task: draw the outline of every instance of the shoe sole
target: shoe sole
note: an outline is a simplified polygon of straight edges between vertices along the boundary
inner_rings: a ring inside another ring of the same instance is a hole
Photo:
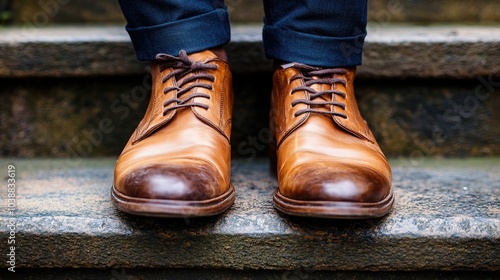
[[[230,184],[227,191],[218,197],[207,200],[199,201],[192,201],[172,200],[139,198],[126,196],[118,191],[113,184],[111,194],[111,198],[114,205],[118,210],[131,214],[143,216],[173,218],[187,218],[213,216],[224,212],[232,205],[235,199],[235,192],[234,187]]]
[[[274,192],[273,199],[274,206],[280,211],[286,214],[296,216],[321,218],[340,219],[363,219],[378,218],[384,216],[391,210],[394,200],[394,196],[392,192],[383,200],[375,203],[345,202],[323,201],[303,201],[291,199],[283,196],[278,189]]]

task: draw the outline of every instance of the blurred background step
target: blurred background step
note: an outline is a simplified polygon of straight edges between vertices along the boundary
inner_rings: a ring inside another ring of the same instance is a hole
[[[0,163],[0,170],[8,170],[8,164],[14,165],[16,174],[16,205],[12,215],[6,210],[0,212],[0,225],[15,224],[15,253],[17,270],[21,272],[28,268],[39,269],[57,269],[51,272],[57,274],[58,268],[105,269],[128,275],[123,269],[167,268],[202,269],[241,270],[260,270],[263,276],[267,271],[279,279],[312,279],[323,271],[343,271],[348,276],[401,276],[426,275],[436,279],[437,272],[458,271],[476,271],[476,274],[452,275],[456,279],[467,276],[481,279],[500,270],[500,158],[390,160],[393,171],[393,183],[396,199],[393,210],[384,218],[369,220],[332,220],[299,218],[282,215],[272,207],[271,196],[278,183],[269,174],[267,160],[233,160],[232,181],[237,191],[236,203],[224,214],[214,217],[199,219],[163,219],[132,216],[116,211],[110,201],[110,189],[113,178],[114,158],[83,159],[79,158],[43,159],[27,159],[5,158]],[[7,209],[7,191],[0,193],[0,209]],[[6,241],[11,232],[7,226],[1,226],[0,239]],[[5,272],[9,264],[3,260],[0,265]]]
[[[0,3],[3,10],[0,14],[5,27],[0,30],[0,102],[0,156],[114,156],[119,153],[145,111],[149,94],[148,64],[137,62],[129,39],[123,27],[124,21],[116,1],[17,0],[4,1]],[[500,94],[500,38],[499,1],[446,1],[369,0],[369,31],[363,55],[363,65],[357,69],[356,92],[361,110],[386,154],[393,157],[452,156],[456,157],[500,155]],[[227,0],[227,5],[233,22],[232,41],[227,47],[234,76],[236,97],[232,145],[233,157],[248,158],[266,155],[266,145],[269,141],[268,121],[269,95],[271,88],[271,64],[263,54],[261,31],[263,15],[261,1]],[[101,129],[103,124],[110,124],[109,129]]]
[[[36,157],[41,156],[67,156],[76,157],[115,156],[119,154],[145,112],[149,95],[149,75],[136,76],[77,78],[0,79],[0,156]],[[410,80],[405,81],[360,79],[356,81],[356,91],[359,107],[385,153],[393,157],[452,156],[456,157],[500,155],[500,98],[499,79],[486,76],[480,76],[473,80],[458,81]],[[266,146],[272,137],[268,128],[269,93],[271,89],[270,72],[234,76],[235,101],[232,142],[233,157],[247,159],[267,155]]]
[[[440,22],[445,23],[472,23],[491,24],[500,22],[500,2],[488,0],[442,0],[438,1],[428,0],[370,0],[369,5],[369,21],[381,24],[391,22],[414,22],[423,24]],[[26,0],[3,0],[4,22],[10,21],[16,24],[38,24],[59,23],[63,24],[88,23],[125,23],[124,19],[116,0],[103,0],[99,1],[85,0],[74,1],[62,0],[42,0],[38,1]],[[227,0],[226,3],[232,22],[261,22],[264,16],[262,1],[258,0],[247,1],[241,0]]]
[[[114,26],[62,27],[61,26],[30,29],[11,27],[0,29],[0,130],[0,156],[114,156],[119,153],[145,111],[149,94],[150,77],[146,65],[136,61],[130,41],[122,27]],[[409,25],[394,25],[382,27],[371,26],[364,53],[364,65],[359,68],[356,85],[359,106],[383,149],[390,156],[471,156],[500,155],[500,74],[500,27],[443,26],[421,27]],[[233,157],[248,158],[266,154],[266,146],[270,138],[268,127],[269,94],[271,89],[271,66],[263,53],[259,25],[236,25],[233,29],[233,41],[227,46],[234,75],[236,97],[232,143]]]
[[[359,68],[358,77],[402,79],[412,78],[473,79],[481,75],[491,75],[500,77],[500,26],[433,25],[425,27],[405,24],[395,24],[385,26],[369,25],[363,55],[363,65]],[[106,25],[94,26],[55,26],[38,28],[12,27],[0,29],[0,78],[29,77],[114,76],[144,74],[146,64],[137,62],[130,40],[123,27]],[[261,25],[237,24],[233,27],[231,43],[227,47],[232,71],[237,73],[268,72],[272,71],[271,62],[265,58],[262,44]]]

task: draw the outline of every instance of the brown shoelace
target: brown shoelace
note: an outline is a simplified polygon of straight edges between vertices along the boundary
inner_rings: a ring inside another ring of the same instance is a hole
[[[297,99],[292,102],[292,106],[299,104],[305,104],[310,106],[308,108],[299,110],[294,114],[296,117],[302,114],[309,113],[314,113],[341,116],[339,117],[347,118],[346,114],[341,113],[330,110],[324,110],[312,109],[322,106],[338,106],[345,110],[345,104],[341,102],[331,101],[327,101],[323,98],[323,95],[331,94],[333,100],[333,95],[338,95],[344,98],[347,97],[345,93],[337,89],[317,91],[311,87],[312,85],[319,84],[333,85],[338,83],[346,86],[346,79],[335,77],[334,74],[345,74],[348,70],[340,68],[325,69],[296,63],[292,66],[301,71],[301,73],[296,75],[291,78],[291,81],[298,79],[302,79],[306,82],[301,86],[294,88],[291,93],[303,90],[309,92],[309,99]],[[315,100],[320,99],[326,101]]]
[[[166,107],[174,102],[176,104],[165,109],[162,115],[166,115],[169,111],[174,110],[179,108],[197,106],[208,110],[208,105],[196,102],[190,102],[193,98],[200,97],[211,99],[209,94],[195,92],[182,98],[181,96],[195,88],[205,88],[211,90],[213,89],[212,85],[208,83],[203,83],[199,80],[205,80],[210,82],[214,82],[215,78],[212,74],[206,74],[206,70],[213,70],[217,69],[217,65],[204,62],[193,61],[188,56],[186,52],[181,50],[178,57],[165,54],[158,54],[155,59],[161,62],[160,71],[164,71],[166,69],[171,68],[174,70],[162,78],[162,83],[163,83],[172,78],[176,78],[175,86],[165,88],[164,93],[166,94],[172,91],[176,91],[175,97],[164,102],[163,106]],[[188,76],[191,72],[193,74]]]

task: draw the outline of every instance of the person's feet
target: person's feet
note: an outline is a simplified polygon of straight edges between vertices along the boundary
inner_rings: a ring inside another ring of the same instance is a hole
[[[170,217],[190,217],[215,215],[223,212],[231,206],[235,198],[234,189],[230,183],[230,150],[231,120],[233,101],[231,74],[227,63],[210,51],[205,51],[188,55],[184,51],[177,57],[160,54],[152,65],[153,88],[149,106],[143,119],[131,137],[116,163],[114,183],[112,190],[112,201],[119,210],[138,215]]]
[[[277,161],[276,165],[279,188],[275,191],[273,199],[275,207],[279,210],[290,215],[332,218],[368,218],[384,216],[391,208],[394,200],[391,185],[391,171],[388,163],[366,123],[360,115],[354,95],[353,82],[356,69],[322,69],[300,64],[288,64],[281,67],[275,71],[273,79],[271,122],[271,129],[275,131]]]

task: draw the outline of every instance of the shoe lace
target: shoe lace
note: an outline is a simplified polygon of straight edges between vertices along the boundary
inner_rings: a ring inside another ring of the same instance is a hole
[[[182,49],[177,57],[166,54],[159,54],[156,56],[156,60],[161,62],[160,71],[164,71],[165,69],[172,68],[173,70],[162,78],[162,83],[164,83],[171,78],[175,78],[177,82],[173,86],[164,88],[163,94],[166,94],[172,91],[176,91],[175,97],[165,101],[163,105],[165,107],[173,103],[176,104],[165,109],[162,115],[166,115],[168,112],[179,108],[197,106],[208,110],[209,105],[197,102],[189,102],[194,98],[201,97],[210,99],[210,95],[196,91],[186,96],[183,95],[195,88],[203,88],[213,90],[212,84],[200,82],[200,80],[205,80],[210,82],[214,82],[215,78],[213,75],[206,73],[206,70],[214,70],[218,68],[217,64],[212,64],[205,62],[194,61],[190,59],[186,52]],[[192,75],[187,75],[192,73]]]
[[[298,91],[306,91],[310,93],[308,99],[297,99],[293,101],[291,105],[294,106],[298,104],[304,104],[309,105],[309,107],[295,112],[294,116],[296,117],[302,114],[309,113],[313,113],[339,116],[343,118],[347,118],[347,115],[342,113],[330,110],[325,110],[313,109],[322,106],[338,106],[345,110],[345,103],[334,101],[329,101],[323,97],[330,94],[338,95],[346,99],[346,93],[343,92],[337,89],[325,90],[318,91],[311,87],[316,84],[323,84],[328,85],[341,84],[346,86],[346,80],[343,78],[333,76],[336,74],[345,74],[348,70],[341,68],[335,68],[325,69],[297,63],[293,66],[301,72],[295,75],[291,79],[291,81],[298,79],[302,79],[305,81],[303,85],[293,88],[291,92],[292,94]]]

